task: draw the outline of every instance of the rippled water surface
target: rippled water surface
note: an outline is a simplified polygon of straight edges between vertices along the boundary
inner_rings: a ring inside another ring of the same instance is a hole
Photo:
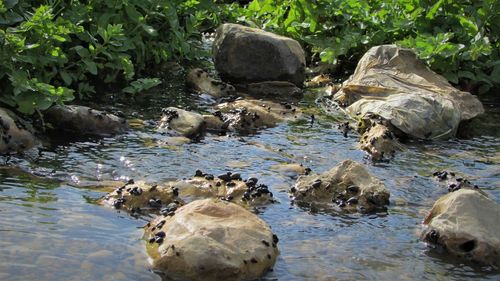
[[[105,193],[102,187],[110,180],[143,179],[152,183],[189,177],[198,169],[215,174],[227,171],[240,172],[244,177],[257,176],[261,182],[268,184],[280,203],[261,209],[259,216],[269,223],[280,239],[279,246],[281,253],[273,271],[265,276],[264,280],[412,280],[416,279],[449,280],[483,279],[499,280],[499,270],[465,263],[429,250],[418,238],[421,221],[436,199],[446,193],[446,188],[431,178],[433,171],[445,169],[462,173],[489,193],[496,201],[500,201],[500,131],[498,106],[488,104],[488,114],[481,135],[470,139],[430,143],[412,143],[390,163],[374,164],[364,159],[365,154],[356,148],[357,136],[342,137],[331,117],[318,116],[318,122],[311,126],[308,119],[260,131],[257,135],[234,137],[208,135],[199,142],[176,146],[159,145],[163,136],[154,132],[152,128],[137,128],[124,135],[102,139],[54,143],[18,158],[12,158],[0,168],[0,280],[160,280],[158,276],[150,270],[140,227],[145,224],[146,218],[134,218],[122,212],[100,206],[94,202]],[[372,173],[384,181],[391,193],[391,203],[387,213],[375,215],[316,213],[292,205],[286,192],[295,180],[274,169],[274,165],[282,163],[302,163],[318,173],[328,170],[345,159],[351,159],[367,164]],[[126,104],[116,105],[128,115],[148,120],[158,120],[161,107],[171,105],[203,109],[204,100],[183,92],[182,87],[174,83],[162,93],[141,97]]]

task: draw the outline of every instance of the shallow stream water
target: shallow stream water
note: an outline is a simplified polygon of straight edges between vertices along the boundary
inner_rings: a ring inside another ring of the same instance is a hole
[[[500,280],[499,269],[467,263],[430,250],[418,239],[422,220],[436,199],[447,192],[446,187],[432,179],[432,173],[438,170],[450,170],[464,175],[491,195],[496,201],[500,202],[500,113],[498,104],[486,100],[487,113],[481,135],[465,140],[453,140],[429,143],[416,142],[408,144],[408,150],[400,153],[389,163],[371,163],[356,147],[358,135],[352,134],[345,139],[336,127],[335,117],[317,114],[317,122],[311,126],[308,118],[261,131],[254,135],[233,137],[208,135],[199,142],[176,146],[158,145],[164,136],[156,133],[152,127],[136,128],[125,134],[110,138],[69,141],[65,136],[41,149],[16,158],[1,158],[0,175],[0,280],[160,280],[159,276],[150,271],[141,229],[148,218],[134,218],[125,213],[97,205],[96,200],[105,194],[101,187],[111,180],[143,179],[151,183],[191,177],[196,169],[215,174],[227,171],[238,172],[244,177],[257,176],[259,181],[268,185],[280,202],[259,210],[259,216],[270,224],[280,239],[279,246],[281,253],[273,271],[268,273],[262,280]],[[391,203],[386,213],[368,215],[315,212],[292,205],[287,192],[296,180],[272,167],[282,163],[301,163],[318,173],[327,170],[346,159],[352,159],[366,164],[371,172],[383,181],[391,192]],[[128,116],[148,120],[159,120],[161,107],[180,106],[205,111],[205,100],[185,91],[178,76],[167,81],[165,90],[140,97],[127,103],[115,103]],[[308,92],[304,107],[314,106],[314,94]]]

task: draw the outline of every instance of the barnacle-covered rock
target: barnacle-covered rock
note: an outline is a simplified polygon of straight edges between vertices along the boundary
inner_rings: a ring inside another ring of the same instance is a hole
[[[204,119],[202,115],[197,113],[188,111],[173,107],[169,107],[162,110],[163,115],[161,119],[157,129],[164,132],[169,132],[172,130],[183,136],[191,138],[196,137],[202,134],[205,128],[205,124]]]
[[[206,199],[192,202],[175,210],[175,214],[157,217],[145,226],[145,238],[147,242],[147,251],[151,258],[153,269],[170,280],[202,280],[206,281],[245,280],[254,280],[260,277],[273,267],[279,252],[277,247],[278,239],[272,232],[268,224],[249,211],[235,204],[217,199]]]
[[[374,160],[382,160],[385,158],[392,157],[396,152],[405,149],[399,142],[396,137],[389,128],[384,125],[380,124],[376,124],[365,131],[361,137],[360,144],[361,149],[369,153]]]
[[[170,204],[173,203],[180,205],[184,202],[178,197],[179,195],[178,189],[169,183],[162,185],[151,185],[141,181],[139,182],[130,182],[119,187],[105,196],[100,200],[101,204],[113,207],[117,209],[123,209],[133,213],[140,213],[155,212],[157,213]]]
[[[259,183],[257,178],[250,178],[243,181],[239,174],[229,172],[216,176],[211,174],[207,174],[197,170],[194,177],[173,183],[173,186],[178,189],[181,197],[187,200],[191,200],[203,198],[220,198],[223,200],[229,201],[246,206],[256,206],[276,202],[272,193],[267,185]]]
[[[236,100],[236,101],[224,103],[217,106],[218,111],[214,113],[222,122],[221,130],[243,133],[255,133],[258,129],[272,127],[276,126],[280,122],[297,119],[301,114],[299,109],[291,104],[287,103],[277,103],[269,101],[255,100]]]
[[[461,189],[444,196],[437,200],[423,223],[425,227],[421,237],[425,241],[431,244],[443,246],[449,252],[454,255],[471,260],[492,265],[500,266],[500,238],[498,234],[500,233],[500,205],[483,194],[475,190],[467,189]]]
[[[381,181],[370,174],[364,166],[351,160],[345,160],[344,162],[325,173],[299,177],[294,187],[290,191],[296,203],[310,203],[321,206],[339,208],[349,212],[358,211],[363,213],[376,211],[385,209],[385,206],[389,204],[389,192]]]

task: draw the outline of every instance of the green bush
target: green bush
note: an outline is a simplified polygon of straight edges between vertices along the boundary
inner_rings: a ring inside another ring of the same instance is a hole
[[[466,90],[477,90],[481,93],[488,91],[493,85],[500,83],[500,47],[498,39],[500,30],[500,0],[441,0],[437,1],[421,0],[254,0],[246,7],[239,10],[234,20],[289,36],[301,41],[316,59],[352,69],[362,55],[372,46],[393,43],[414,49],[420,57],[426,61],[432,69],[441,74],[454,84],[461,84]]]
[[[80,1],[66,0],[36,1],[0,0],[0,101],[25,113],[43,110],[55,103],[63,103],[78,97],[82,98],[95,96],[96,90],[111,85],[122,89],[125,94],[135,94],[161,83],[160,79],[153,77],[151,70],[170,60],[194,60],[204,55],[200,48],[200,30],[212,30],[221,22],[232,21],[266,29],[298,39],[305,45],[312,61],[323,61],[338,65],[340,69],[352,71],[360,57],[372,46],[393,43],[412,48],[436,71],[467,90],[485,92],[500,82],[500,47],[498,39],[500,30],[500,1],[496,0],[318,0],[255,0],[245,6],[218,0],[124,0]]]
[[[204,0],[197,1],[165,0],[148,1],[138,0],[117,1],[113,0],[91,1],[48,1],[52,4],[38,5],[39,1],[0,0],[0,77],[1,101],[25,113],[31,113],[35,110],[44,110],[54,103],[61,103],[72,100],[75,96],[88,97],[96,94],[96,86],[113,84],[121,87],[126,86],[123,92],[136,93],[159,84],[160,79],[148,77],[148,70],[169,60],[192,59],[200,56],[199,41],[200,35],[198,28],[214,17],[212,1]]]

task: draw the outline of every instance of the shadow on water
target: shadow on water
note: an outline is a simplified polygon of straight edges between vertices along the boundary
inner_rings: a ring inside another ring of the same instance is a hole
[[[437,198],[446,193],[446,188],[430,177],[437,170],[451,170],[466,176],[485,190],[498,202],[500,198],[500,155],[499,108],[496,104],[487,108],[487,114],[476,127],[480,132],[469,138],[430,143],[413,142],[391,162],[373,165],[356,146],[357,136],[352,134],[345,138],[335,126],[342,116],[326,116],[314,108],[307,109],[304,119],[264,130],[254,135],[232,137],[208,135],[199,142],[176,146],[161,146],[162,135],[155,133],[152,126],[135,129],[126,134],[110,138],[69,140],[64,137],[35,153],[11,159],[0,170],[0,280],[158,280],[159,276],[149,270],[141,229],[146,221],[95,204],[104,193],[103,189],[110,181],[136,179],[159,182],[192,176],[197,169],[215,174],[231,171],[240,173],[244,178],[255,176],[270,187],[279,203],[260,209],[259,216],[269,223],[280,239],[280,256],[273,271],[268,273],[262,280],[363,280],[367,279],[398,280],[410,279],[461,280],[473,279],[498,280],[500,273],[491,268],[466,263],[428,249],[418,238],[422,219]],[[374,215],[345,214],[305,208],[291,204],[287,191],[294,183],[294,179],[271,168],[278,163],[301,163],[316,172],[328,170],[345,159],[350,159],[367,164],[370,171],[382,180],[391,192],[391,204],[386,213]],[[206,111],[206,101],[186,91],[178,76],[167,80],[165,89],[133,98],[125,96],[103,97],[103,104],[113,104],[112,110],[120,110],[126,117],[152,121],[159,120],[162,107],[175,106]],[[307,94],[303,107],[314,106],[315,95]],[[309,117],[312,113],[316,115],[316,121],[312,126]]]

